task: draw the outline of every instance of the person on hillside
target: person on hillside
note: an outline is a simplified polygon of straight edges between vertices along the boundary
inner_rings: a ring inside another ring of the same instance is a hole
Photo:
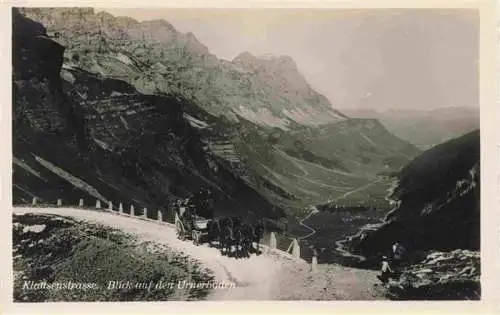
[[[389,260],[387,256],[383,256],[382,258],[381,273],[380,275],[377,275],[377,277],[384,285],[387,284],[388,281],[393,271],[390,266],[389,264]]]

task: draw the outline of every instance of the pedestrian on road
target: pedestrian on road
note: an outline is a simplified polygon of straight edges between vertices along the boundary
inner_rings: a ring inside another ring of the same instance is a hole
[[[387,284],[388,281],[393,271],[390,266],[389,263],[388,257],[387,256],[383,256],[382,259],[381,274],[379,275],[377,275],[377,277],[384,285]]]

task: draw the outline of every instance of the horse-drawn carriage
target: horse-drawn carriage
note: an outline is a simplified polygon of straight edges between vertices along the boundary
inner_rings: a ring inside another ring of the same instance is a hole
[[[188,238],[192,239],[194,244],[197,245],[201,244],[203,238],[207,236],[209,232],[209,225],[213,218],[213,211],[210,209],[197,207],[188,201],[184,201],[179,203],[175,210],[175,224],[177,237],[181,240]]]
[[[229,255],[235,248],[236,256],[240,256],[240,251],[260,253],[259,248],[259,243],[264,231],[264,227],[262,222],[254,224],[242,222],[241,218],[233,217],[214,218],[214,208],[212,204],[209,192],[202,191],[200,194],[194,196],[193,201],[189,198],[178,201],[174,209],[175,223],[177,237],[181,240],[191,239],[196,246],[206,242],[209,246],[218,248],[224,253]],[[256,245],[256,250],[254,247],[254,242]]]

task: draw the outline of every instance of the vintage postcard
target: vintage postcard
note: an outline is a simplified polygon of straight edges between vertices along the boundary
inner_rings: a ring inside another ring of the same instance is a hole
[[[494,1],[452,2],[426,7],[383,4],[379,7],[357,2],[320,6],[249,2],[245,5],[149,5],[145,3],[15,3],[4,7],[10,31],[7,88],[12,91],[6,107],[12,152],[5,152],[10,164],[8,205],[8,248],[9,286],[4,285],[10,309],[30,310],[80,305],[104,312],[146,311],[151,307],[164,311],[171,305],[207,311],[200,302],[254,301],[259,306],[268,301],[324,301],[341,303],[344,311],[372,300],[401,313],[401,305],[390,301],[467,301],[461,311],[486,304],[493,313],[498,265],[496,220],[496,170],[494,163],[496,145],[493,72],[496,34]]]

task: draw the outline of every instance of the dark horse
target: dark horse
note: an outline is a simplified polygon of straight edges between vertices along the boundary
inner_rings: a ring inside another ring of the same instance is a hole
[[[260,247],[260,242],[263,237],[264,231],[264,225],[262,221],[260,221],[256,224],[252,225],[253,231],[251,243],[253,247],[253,243],[256,243],[256,254],[259,255],[261,254]]]
[[[208,228],[208,234],[209,246],[214,247],[214,242],[217,242],[216,248],[221,249],[222,249],[223,245],[223,231],[221,227],[221,224],[219,219],[215,219],[211,221],[210,222]]]
[[[239,235],[239,243],[241,246],[241,253],[247,257],[249,257],[252,252],[254,251],[253,244],[254,233],[254,229],[251,225],[247,223],[243,223],[238,231]]]
[[[232,246],[237,244],[236,233],[234,232],[233,223],[231,219],[229,218],[222,218],[219,223],[221,230],[220,237],[221,247],[220,245],[221,251],[221,253],[224,254],[230,255],[232,251]]]
[[[242,230],[241,232],[242,227],[242,223],[240,218],[238,217],[230,217],[229,219],[233,233],[234,237],[235,253],[235,257],[239,259],[241,252],[241,246],[243,239]]]

